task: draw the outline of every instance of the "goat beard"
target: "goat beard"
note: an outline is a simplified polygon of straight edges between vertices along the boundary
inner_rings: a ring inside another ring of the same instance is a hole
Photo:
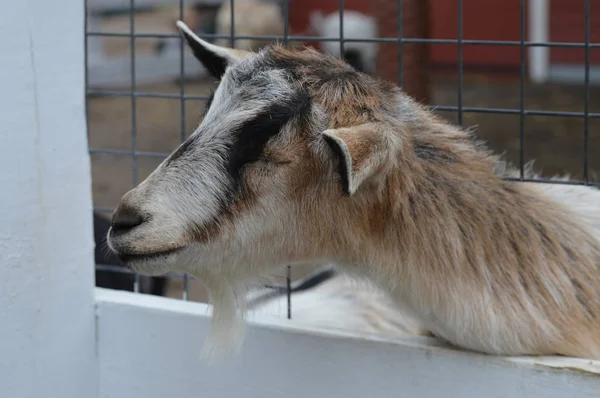
[[[230,278],[204,274],[196,276],[203,282],[209,295],[212,309],[211,327],[203,346],[201,357],[209,363],[217,363],[228,357],[239,353],[242,345],[245,332],[246,318],[248,307],[247,298],[250,291],[263,288],[265,283],[273,282],[272,278],[286,275],[287,268],[272,269],[259,276],[243,280],[238,280],[239,276]]]
[[[246,302],[244,293],[248,288],[242,284],[238,284],[216,278],[209,280],[204,279],[212,306],[211,326],[209,332],[202,349],[201,357],[211,363],[216,363],[231,355],[238,354],[242,345],[245,328]]]

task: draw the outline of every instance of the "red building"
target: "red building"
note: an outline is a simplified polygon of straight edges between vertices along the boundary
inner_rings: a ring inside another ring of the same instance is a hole
[[[585,0],[526,0],[524,22],[525,32],[524,41],[584,43],[585,38]],[[463,0],[462,27],[462,35],[465,40],[517,41],[521,40],[521,0]],[[499,75],[519,76],[521,60],[521,51],[519,46],[473,45],[463,44],[463,65],[466,72],[483,72],[490,76]],[[584,49],[564,48],[527,48],[525,55],[528,76],[536,77],[540,81],[544,81],[550,76],[564,75],[565,71],[574,75],[582,74],[585,57]],[[429,37],[435,39],[458,39],[458,0],[427,0],[429,7]],[[319,9],[326,12],[335,11],[339,6],[339,0],[292,0],[290,9],[291,25],[297,31],[305,30],[310,10]],[[429,69],[437,72],[441,70],[452,73],[457,70],[458,52],[456,44],[437,44],[429,46]],[[591,42],[600,42],[600,2],[590,1],[590,12]],[[373,14],[375,1],[361,0],[344,0],[345,8]],[[600,65],[600,49],[591,49],[590,60],[592,65]],[[398,0],[390,0],[393,4]]]

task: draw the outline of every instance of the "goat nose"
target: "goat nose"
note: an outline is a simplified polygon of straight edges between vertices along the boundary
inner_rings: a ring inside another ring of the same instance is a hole
[[[127,206],[121,206],[113,213],[112,217],[111,224],[113,231],[118,232],[124,232],[132,229],[140,225],[144,222],[143,216],[134,208]]]

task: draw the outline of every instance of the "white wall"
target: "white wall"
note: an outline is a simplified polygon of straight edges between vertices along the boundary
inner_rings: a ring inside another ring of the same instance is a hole
[[[84,71],[83,0],[69,0],[58,2],[45,0],[13,1],[3,6],[0,15],[0,325],[0,396],[10,398],[34,397],[87,398],[96,396],[95,326],[93,307],[93,247],[90,173],[85,122]]]
[[[210,321],[208,306],[200,304],[144,295],[97,289],[100,374],[100,398],[123,398],[137,397],[152,398],[176,397],[181,398],[271,398],[275,397],[298,398],[386,398],[393,397],[422,398],[445,397],[476,398],[533,398],[598,397],[600,393],[600,362],[560,358],[536,359],[502,358],[463,352],[439,346],[434,339],[411,337],[390,341],[339,335],[306,329],[291,329],[289,321],[265,316],[255,318],[248,330],[241,354],[209,367],[199,357]]]

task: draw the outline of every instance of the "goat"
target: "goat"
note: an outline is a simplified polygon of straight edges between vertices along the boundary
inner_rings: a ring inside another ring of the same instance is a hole
[[[341,54],[341,45],[336,41],[326,41],[320,43],[321,50],[327,54],[342,58],[353,67],[362,72],[369,74],[374,74],[376,70],[376,60],[378,48],[377,43],[371,42],[344,42],[344,55]],[[343,34],[344,38],[355,39],[372,39],[377,37],[377,25],[375,19],[372,17],[356,11],[344,10],[343,17]],[[310,14],[309,21],[309,30],[322,37],[335,38],[340,38],[340,12],[338,11],[325,15],[320,11],[314,11]]]
[[[290,50],[274,44],[256,53],[216,46],[200,39],[182,23],[177,24],[196,57],[220,81],[197,130],[141,183],[124,195],[113,215],[107,243],[125,264],[144,275],[159,275],[172,270],[192,273],[205,283],[213,303],[212,328],[203,353],[220,355],[241,344],[244,306],[239,289],[292,263],[333,263],[342,270],[371,282],[437,337],[463,349],[495,355],[562,355],[600,360],[600,190],[585,186],[569,186],[513,181],[519,173],[472,136],[474,132],[449,124],[391,83],[359,72],[341,60],[310,49]],[[536,177],[530,166],[523,173],[527,179]]]

